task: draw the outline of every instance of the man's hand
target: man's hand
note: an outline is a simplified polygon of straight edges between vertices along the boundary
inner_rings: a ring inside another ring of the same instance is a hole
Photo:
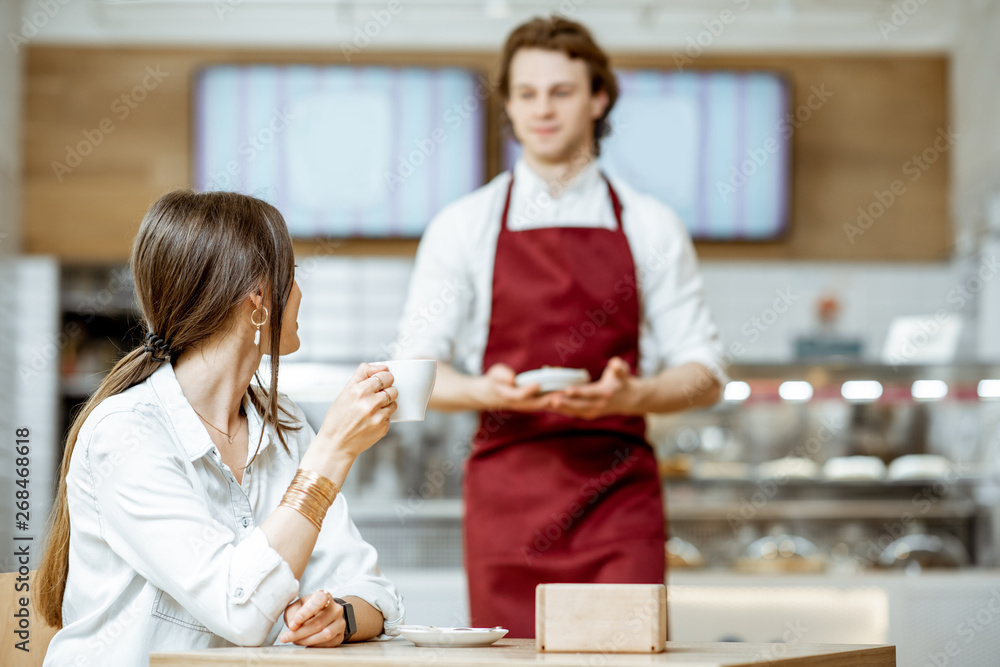
[[[304,646],[323,648],[332,648],[341,644],[346,630],[346,622],[343,616],[343,607],[334,601],[328,592],[321,590],[300,598],[287,605],[284,613],[285,623],[289,630],[279,635],[279,641]]]
[[[589,420],[609,415],[620,414],[633,414],[633,407],[636,403],[637,380],[631,373],[629,365],[619,357],[613,357],[608,363],[599,380],[587,384],[572,386],[560,391],[548,395],[552,401],[552,406],[548,409],[566,415]]]
[[[505,409],[518,412],[536,412],[552,410],[554,405],[552,394],[539,394],[539,384],[520,387],[516,386],[515,381],[516,374],[513,369],[505,364],[500,363],[494,365],[482,376],[478,379],[476,397],[484,410]]]

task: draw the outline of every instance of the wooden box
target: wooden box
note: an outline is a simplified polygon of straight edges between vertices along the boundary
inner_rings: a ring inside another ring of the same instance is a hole
[[[556,652],[645,653],[664,652],[667,633],[666,587],[661,584],[542,584],[536,587],[536,646],[539,651]]]

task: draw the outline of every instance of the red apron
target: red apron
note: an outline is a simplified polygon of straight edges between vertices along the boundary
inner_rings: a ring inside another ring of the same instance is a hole
[[[535,585],[542,583],[664,583],[665,525],[660,483],[654,454],[645,439],[645,419],[637,416],[611,416],[588,421],[547,412],[528,414],[505,411],[483,414],[465,472],[465,554],[472,626],[505,626],[510,637],[534,637]],[[504,362],[518,373],[547,365],[587,369],[593,379],[599,378],[610,358],[620,356],[637,372],[640,311],[633,258],[622,227],[621,204],[609,182],[608,189],[618,228],[556,227],[510,232],[507,223],[513,181],[511,177],[497,242],[492,291],[492,314],[482,369]]]

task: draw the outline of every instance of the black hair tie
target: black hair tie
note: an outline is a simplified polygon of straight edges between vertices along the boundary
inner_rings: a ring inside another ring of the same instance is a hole
[[[167,344],[165,340],[157,336],[158,335],[150,331],[146,337],[147,344],[144,348],[144,351],[150,353],[150,357],[152,361],[159,363],[167,361],[167,358],[172,358],[174,353]],[[156,356],[157,349],[163,356],[160,357]]]

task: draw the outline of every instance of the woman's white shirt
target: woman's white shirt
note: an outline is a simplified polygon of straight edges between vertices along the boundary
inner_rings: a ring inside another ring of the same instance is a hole
[[[45,666],[147,666],[149,652],[274,643],[284,628],[283,610],[300,595],[324,588],[337,597],[357,596],[381,611],[385,619],[383,638],[397,634],[404,615],[402,600],[391,582],[378,571],[376,549],[364,541],[350,518],[345,497],[340,494],[328,512],[314,550],[300,582],[257,526],[276,509],[314,435],[301,410],[282,394],[281,401],[303,428],[286,434],[287,454],[272,427],[265,425],[247,397],[250,462],[263,429],[259,453],[238,484],[185,397],[169,363],[165,363],[144,382],[101,402],[83,424],[71,459],[67,485],[71,528],[68,578],[63,605],[63,628],[54,636],[45,658]]]
[[[444,208],[431,222],[421,240],[393,355],[397,358],[432,358],[453,363],[456,368],[470,374],[481,374],[491,315],[493,269],[500,224],[511,175],[505,171],[483,187]],[[625,300],[638,293],[642,314],[639,345],[641,375],[652,376],[664,368],[691,362],[703,363],[723,384],[728,380],[722,364],[723,351],[721,339],[704,299],[702,281],[694,248],[683,222],[671,208],[616,179],[610,180],[623,206],[623,228],[634,260],[637,285],[615,285],[616,298]],[[556,197],[550,196],[548,186],[521,158],[515,165],[508,223],[510,231],[562,226],[615,228],[617,224],[606,184],[595,161],[588,164]],[[580,310],[578,321],[567,323],[566,344],[571,347],[585,344],[588,332],[617,310],[616,304],[594,304],[592,309]]]

